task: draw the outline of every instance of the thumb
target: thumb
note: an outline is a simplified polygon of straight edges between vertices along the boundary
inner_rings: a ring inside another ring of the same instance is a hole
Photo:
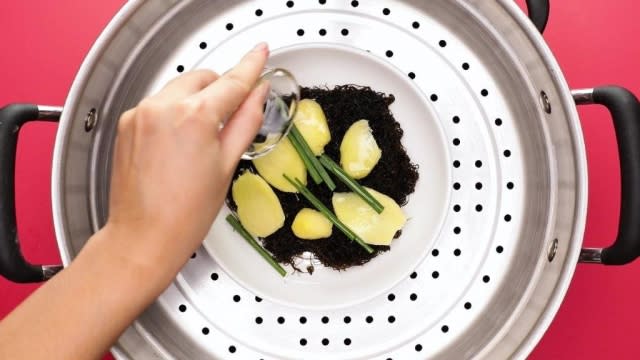
[[[220,133],[220,139],[223,151],[231,162],[230,166],[235,167],[244,152],[249,148],[262,124],[263,118],[263,108],[265,99],[270,89],[268,81],[255,88],[227,122]]]

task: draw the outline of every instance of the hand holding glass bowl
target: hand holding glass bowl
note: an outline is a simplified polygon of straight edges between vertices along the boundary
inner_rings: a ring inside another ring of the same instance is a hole
[[[300,91],[299,86],[293,75],[286,70],[279,68],[265,69],[256,86],[267,82],[270,88],[264,101],[263,112],[263,121],[258,133],[249,147],[242,157],[243,159],[248,160],[254,159],[267,153],[276,146],[279,141],[288,134],[300,99]]]

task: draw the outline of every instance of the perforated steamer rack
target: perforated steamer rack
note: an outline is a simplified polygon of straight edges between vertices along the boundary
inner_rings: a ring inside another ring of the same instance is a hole
[[[123,357],[146,358],[149,352],[165,358],[311,359],[388,359],[465,358],[484,355],[493,358],[529,350],[539,335],[534,334],[527,343],[518,338],[518,317],[527,317],[527,311],[543,308],[553,284],[531,296],[544,271],[556,277],[566,255],[570,264],[576,264],[576,253],[568,251],[572,235],[581,236],[582,224],[575,224],[572,213],[583,205],[575,197],[583,190],[570,173],[584,165],[579,156],[565,165],[565,181],[571,184],[562,209],[558,209],[558,174],[551,147],[552,136],[546,122],[565,127],[576,126],[573,107],[565,106],[564,82],[552,83],[545,68],[546,49],[535,49],[528,37],[534,29],[511,1],[297,1],[225,1],[149,2],[133,13],[137,15],[147,9],[161,14],[153,29],[129,18],[130,31],[148,33],[147,45],[137,44],[130,53],[135,62],[120,86],[135,99],[154,91],[177,73],[198,67],[225,68],[253,43],[264,39],[303,85],[323,85],[304,81],[305,66],[287,61],[287,52],[279,49],[315,44],[358,49],[391,64],[405,75],[400,81],[414,82],[434,111],[446,138],[450,177],[446,191],[451,192],[442,229],[424,261],[395,288],[368,301],[350,307],[317,311],[280,305],[243,289],[219,267],[205,248],[197,252],[175,282],[123,338],[116,353]],[[97,224],[106,201],[104,187],[98,181],[95,210]],[[108,104],[108,119],[133,102]],[[562,132],[568,158],[572,157],[571,136],[570,127]],[[544,90],[554,112],[545,114],[539,91]],[[556,262],[549,262],[548,250],[559,239]],[[412,159],[421,147],[405,143]],[[358,72],[357,60],[344,65],[349,71]],[[329,72],[323,75],[329,83],[341,83]],[[564,224],[556,230],[554,224],[558,211]],[[396,114],[407,134],[413,129]],[[421,166],[421,174],[431,171]]]
[[[408,359],[525,358],[541,337],[561,303],[578,260],[612,264],[632,261],[640,253],[632,215],[640,212],[640,196],[634,191],[640,176],[629,164],[640,159],[637,99],[619,88],[602,88],[573,92],[577,103],[603,103],[612,110],[622,156],[623,192],[620,235],[615,245],[606,249],[581,249],[586,212],[587,184],[585,152],[574,100],[557,65],[535,27],[511,0],[354,1],[328,0],[217,1],[209,0],[139,0],[128,3],[102,34],[82,66],[63,109],[25,106],[35,118],[60,119],[53,164],[53,211],[59,247],[65,264],[69,263],[90,236],[106,221],[112,144],[118,116],[181,72],[207,67],[222,72],[258,41],[268,41],[273,52],[272,64],[290,69],[304,86],[342,84],[351,81],[393,94],[397,100],[390,108],[405,131],[403,142],[411,158],[420,164],[420,181],[405,210],[411,220],[391,250],[361,268],[377,270],[387,285],[359,295],[360,286],[338,295],[345,301],[322,306],[313,302],[323,294],[291,293],[286,301],[268,291],[289,287],[258,260],[253,273],[264,279],[264,287],[246,286],[250,278],[233,256],[257,256],[247,247],[246,252],[223,253],[229,239],[219,222],[173,283],[123,335],[113,349],[118,359]],[[1,274],[20,282],[44,280],[59,268],[28,265],[16,249],[16,258],[0,258]],[[415,249],[417,261],[379,265],[421,234],[425,242]],[[545,24],[544,1],[529,1],[533,18],[540,28]],[[1,142],[6,145],[18,133],[0,123]],[[15,234],[2,234],[2,247],[16,246]],[[15,229],[15,213],[0,218]],[[0,120],[11,118],[9,110],[1,110]],[[0,156],[2,170],[11,162]]]

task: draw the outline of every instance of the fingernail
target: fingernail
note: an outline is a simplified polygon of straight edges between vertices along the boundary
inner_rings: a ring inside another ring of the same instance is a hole
[[[268,44],[265,42],[261,42],[255,46],[252,51],[255,52],[263,52],[268,51]]]

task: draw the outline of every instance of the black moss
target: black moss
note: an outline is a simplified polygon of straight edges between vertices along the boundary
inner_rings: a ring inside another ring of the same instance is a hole
[[[376,92],[369,88],[351,85],[346,85],[333,88],[301,88],[301,97],[316,100],[321,106],[326,116],[331,133],[331,141],[325,148],[325,153],[338,162],[340,158],[339,146],[345,133],[354,122],[363,119],[367,119],[377,142],[382,151],[382,158],[369,175],[359,181],[363,185],[369,187],[389,196],[402,206],[406,204],[408,195],[414,191],[418,176],[417,165],[412,163],[401,143],[403,131],[399,124],[392,115],[388,107],[395,101],[394,96]],[[373,246],[375,250],[373,254],[369,254],[356,243],[350,240],[334,227],[330,238],[315,241],[301,240],[295,237],[291,230],[291,225],[296,214],[303,208],[312,206],[300,195],[283,192],[273,189],[281,202],[286,217],[284,226],[275,233],[261,241],[278,262],[293,264],[296,258],[306,251],[313,253],[317,259],[325,265],[338,270],[366,263],[380,253],[390,248],[386,246]],[[309,178],[307,186],[321,201],[331,209],[331,193],[324,184],[317,185]],[[257,173],[249,161],[241,161],[234,175],[234,179],[247,169]],[[349,192],[348,188],[336,180],[337,187],[336,192]],[[229,190],[226,203],[234,211],[235,207]],[[401,236],[399,231],[396,237]]]

